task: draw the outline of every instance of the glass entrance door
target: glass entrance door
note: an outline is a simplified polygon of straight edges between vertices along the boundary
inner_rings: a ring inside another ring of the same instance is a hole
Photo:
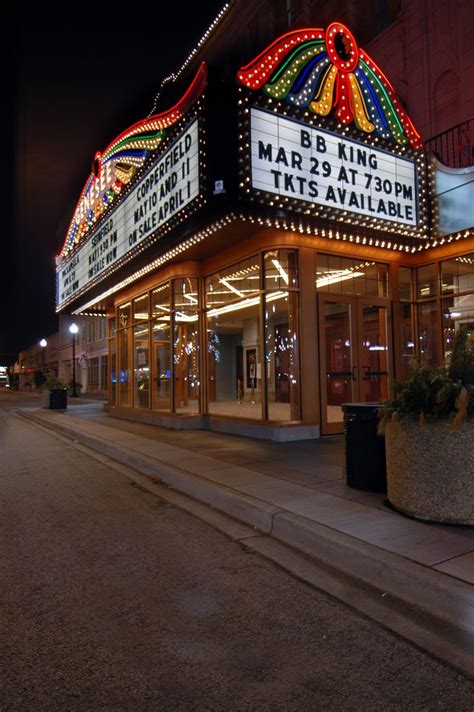
[[[321,373],[322,434],[343,433],[343,419],[342,404],[350,402],[377,402],[387,398],[390,376],[389,309],[389,304],[385,300],[328,294],[319,296],[319,334]]]

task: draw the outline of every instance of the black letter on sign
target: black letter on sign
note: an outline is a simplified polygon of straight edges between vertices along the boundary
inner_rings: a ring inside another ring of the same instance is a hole
[[[263,158],[271,162],[272,160],[272,145],[269,143],[265,146],[261,140],[260,139],[258,147],[259,151],[259,159]]]
[[[301,146],[304,147],[311,147],[311,137],[309,132],[305,130],[301,130]]]

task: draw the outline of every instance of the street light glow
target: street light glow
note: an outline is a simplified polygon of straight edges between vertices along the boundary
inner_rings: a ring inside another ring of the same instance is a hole
[[[43,338],[39,343],[39,345],[43,348],[45,348],[47,346],[47,342],[46,339]]]
[[[69,327],[69,331],[73,334],[77,334],[79,330],[79,328],[76,323],[73,322]]]

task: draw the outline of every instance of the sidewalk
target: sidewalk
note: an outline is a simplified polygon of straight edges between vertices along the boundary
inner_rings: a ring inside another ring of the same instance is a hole
[[[264,553],[270,540],[299,551],[319,568],[315,583],[470,675],[474,674],[474,528],[439,525],[419,522],[400,515],[386,506],[386,495],[358,491],[347,486],[344,479],[344,444],[342,436],[289,443],[276,443],[205,431],[176,431],[114,418],[103,411],[103,402],[80,399],[65,412],[25,407],[16,412],[21,416],[67,436],[187,495],[257,530],[254,548]]]

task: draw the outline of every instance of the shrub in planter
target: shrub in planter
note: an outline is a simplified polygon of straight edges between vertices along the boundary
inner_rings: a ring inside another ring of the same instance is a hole
[[[384,402],[379,410],[380,420],[379,431],[385,433],[388,499],[395,508],[418,518],[441,522],[474,525],[474,344],[468,331],[462,327],[455,336],[452,353],[443,368],[416,364],[404,384],[395,384],[395,398]]]
[[[64,380],[56,376],[52,371],[48,371],[45,380],[41,386],[42,396],[42,408],[63,409],[67,409],[67,386]]]

